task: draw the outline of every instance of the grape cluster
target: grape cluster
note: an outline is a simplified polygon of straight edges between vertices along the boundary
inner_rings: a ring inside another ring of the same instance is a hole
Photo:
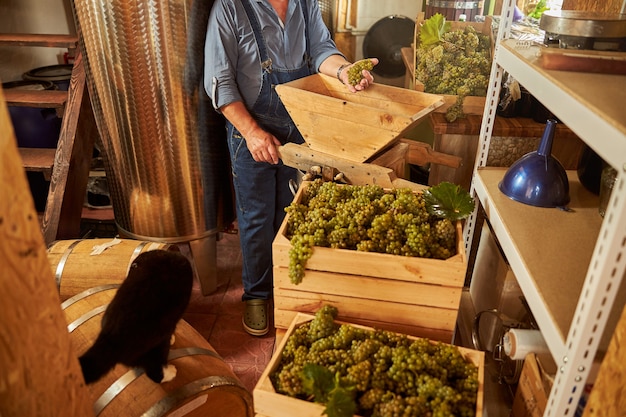
[[[456,253],[456,231],[454,223],[447,219],[442,219],[429,214],[422,194],[413,192],[409,189],[394,189],[386,192],[382,187],[375,185],[342,185],[317,179],[308,185],[300,202],[292,202],[286,209],[288,216],[286,234],[291,243],[289,254],[289,276],[292,283],[299,284],[304,277],[306,261],[312,256],[314,246],[440,259],[446,259]]]
[[[453,121],[458,117],[463,117],[462,105],[463,99],[467,95],[485,96],[491,69],[491,46],[489,36],[476,31],[473,26],[467,26],[463,29],[452,30],[445,33],[441,42],[427,45],[421,44],[416,48],[416,65],[415,78],[424,84],[424,91],[428,93],[457,95],[461,98],[448,110],[447,117],[448,121]]]
[[[383,330],[370,331],[344,324],[334,324],[333,307],[323,312],[318,311],[314,319],[297,328],[287,341],[278,367],[269,375],[277,392],[302,399],[308,399],[302,384],[302,369],[308,363],[322,365],[338,377],[345,386],[352,387],[357,408],[357,414],[365,417],[474,416],[478,386],[478,372],[476,366],[465,359],[455,346],[418,338],[413,338]],[[311,342],[307,334],[326,335]],[[332,327],[333,333],[327,333]]]
[[[371,59],[364,59],[356,62],[351,66],[347,69],[348,81],[350,85],[354,86],[360,83],[363,77],[363,70],[371,71],[374,67],[373,63]]]

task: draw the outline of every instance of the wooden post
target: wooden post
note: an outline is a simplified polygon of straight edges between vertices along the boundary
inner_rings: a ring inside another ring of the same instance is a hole
[[[74,417],[93,416],[90,399],[84,383],[77,357],[71,346],[64,315],[61,309],[58,292],[46,254],[46,250],[37,215],[17,148],[3,93],[0,87],[0,416],[6,417],[39,416],[61,416]]]

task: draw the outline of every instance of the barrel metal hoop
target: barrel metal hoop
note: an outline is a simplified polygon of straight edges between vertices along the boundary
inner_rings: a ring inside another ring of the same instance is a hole
[[[71,243],[66,249],[58,263],[55,272],[55,279],[57,284],[57,288],[60,289],[62,277],[66,262],[73,250],[76,245],[77,245],[84,240],[80,239]]]
[[[71,333],[77,328],[84,323],[97,315],[105,311],[108,306],[108,302],[107,304],[103,305],[91,310],[84,314],[74,321],[68,325],[68,332]]]
[[[237,380],[227,376],[210,376],[192,382],[185,385],[170,393],[150,407],[147,411],[142,414],[141,417],[161,417],[167,415],[170,410],[174,407],[192,396],[210,389],[220,387],[238,387],[242,388],[244,392],[247,392],[243,386]],[[248,408],[249,415],[253,415],[252,405],[250,400],[243,398]],[[203,404],[196,404],[196,408]]]
[[[121,392],[131,383],[143,374],[144,370],[141,368],[132,368],[114,382],[93,404],[93,409],[95,416],[99,415],[104,408]]]
[[[127,276],[129,272],[132,265],[135,260],[141,253],[145,246],[151,242],[143,240],[145,241],[140,242],[134,250],[130,257],[129,262],[126,269],[126,274]]]
[[[126,388],[130,384],[145,373],[142,368],[133,368],[115,381],[95,402],[93,408],[96,416],[100,414],[104,408],[108,406],[112,400]],[[206,355],[214,357],[218,359],[223,360],[217,352],[207,349],[199,347],[188,347],[186,348],[182,348],[170,350],[168,357],[168,361],[170,361],[183,357],[198,355]]]
[[[67,299],[61,304],[61,308],[64,310],[68,307],[86,297],[96,293],[105,291],[117,288],[119,288],[120,284],[107,284],[99,286],[90,288],[79,293],[72,297]]]

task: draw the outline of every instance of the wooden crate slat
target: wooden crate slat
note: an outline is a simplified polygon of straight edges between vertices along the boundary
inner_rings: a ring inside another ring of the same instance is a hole
[[[274,282],[274,287],[295,292],[312,292],[320,294],[338,295],[348,297],[355,297],[373,300],[385,301],[443,308],[454,309],[458,308],[462,291],[462,286],[450,286],[416,283],[400,280],[387,279],[383,280],[379,278],[362,275],[351,275],[320,271],[306,270],[306,276],[300,284],[292,284],[289,275],[288,268],[275,266],[273,270]]]
[[[336,306],[339,311],[339,319],[348,321],[361,320],[374,320],[379,317],[381,322],[452,331],[455,327],[458,310],[438,308],[426,306],[371,300],[359,298],[306,292],[299,292],[280,289],[274,289],[274,307],[279,310],[291,310],[295,313],[299,312],[313,314],[324,305],[328,304]],[[275,326],[279,328],[287,328],[289,323],[281,323],[277,321],[275,316]]]

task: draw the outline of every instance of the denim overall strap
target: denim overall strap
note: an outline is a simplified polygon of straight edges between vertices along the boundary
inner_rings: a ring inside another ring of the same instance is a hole
[[[259,49],[262,74],[262,82],[260,94],[250,111],[261,125],[284,142],[291,142],[302,143],[303,139],[297,130],[283,104],[275,90],[276,85],[304,77],[313,73],[310,67],[309,39],[306,35],[306,43],[305,62],[301,67],[287,70],[275,68],[269,55],[259,22],[249,0],[241,0],[253,30],[256,42]],[[305,20],[305,24],[308,28],[308,16],[305,9],[306,5],[305,0],[299,0]]]
[[[289,186],[290,180],[297,180],[297,170],[282,163],[274,164],[254,161],[243,137],[231,123],[227,122],[228,143],[232,167],[242,254],[242,282],[244,289],[243,300],[254,299],[271,299],[273,290],[272,269],[272,242],[285,216],[284,208],[294,200]],[[302,67],[292,70],[284,70],[273,68],[269,59],[268,52],[258,19],[250,2],[255,0],[240,0],[251,24],[261,57],[262,84],[259,96],[249,111],[260,126],[283,142],[304,143],[303,139],[281,102],[274,88],[275,85],[310,75],[308,41],[305,63]],[[304,6],[304,0],[300,4]]]

